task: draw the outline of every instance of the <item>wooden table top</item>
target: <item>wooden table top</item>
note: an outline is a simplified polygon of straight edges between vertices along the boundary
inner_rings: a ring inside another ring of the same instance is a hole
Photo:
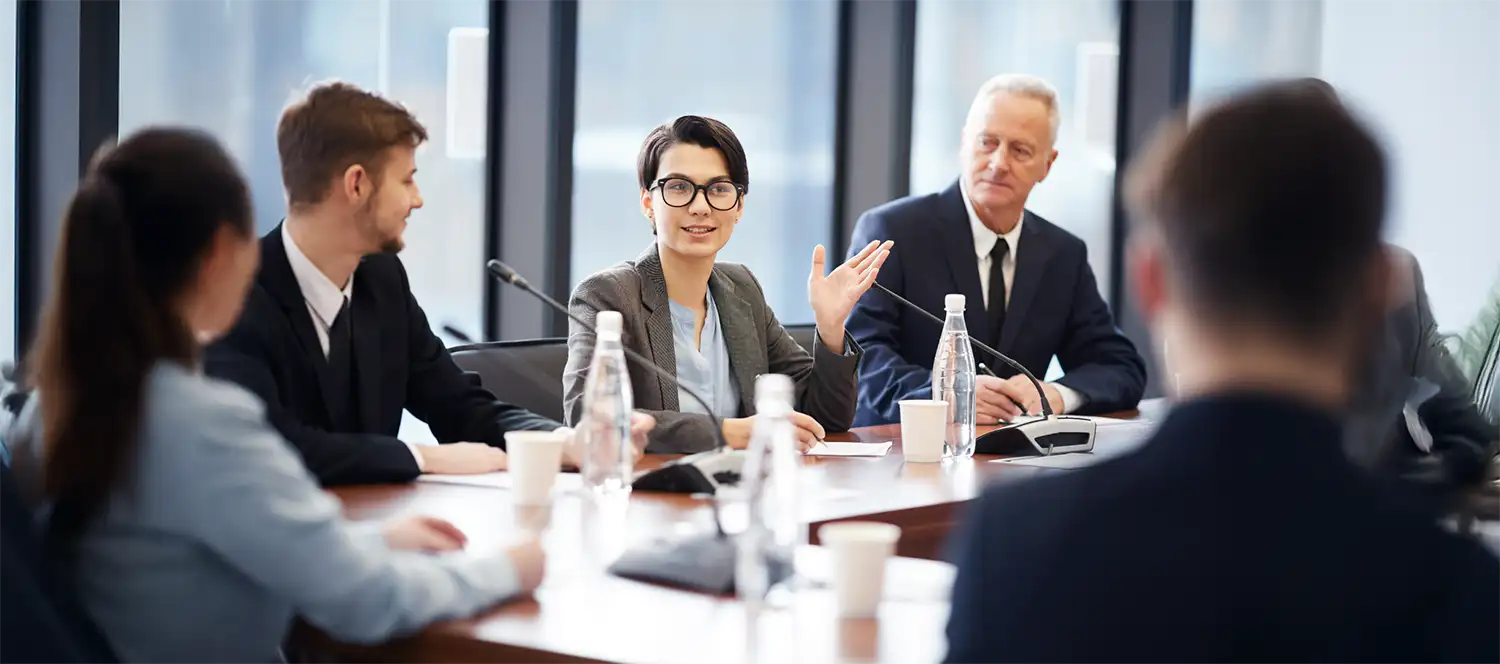
[[[470,550],[485,551],[504,547],[529,533],[540,533],[549,558],[545,581],[534,597],[511,601],[475,619],[442,623],[414,636],[369,648],[336,644],[301,626],[293,642],[347,660],[400,661],[547,661],[688,662],[719,661],[918,662],[939,660],[946,649],[943,633],[952,568],[944,563],[908,558],[892,558],[879,620],[836,620],[831,592],[822,586],[798,593],[794,606],[762,613],[758,621],[760,633],[775,636],[757,640],[744,602],[651,585],[607,575],[604,567],[626,548],[655,539],[700,534],[712,528],[711,503],[704,497],[638,492],[621,499],[596,499],[566,489],[579,484],[576,474],[564,474],[551,508],[515,507],[506,489],[429,481],[403,485],[351,487],[334,490],[349,517],[358,521],[421,513],[448,519],[468,534]],[[803,515],[815,544],[817,526],[829,521],[859,518],[892,522],[903,528],[898,555],[935,558],[963,506],[992,478],[1040,472],[1035,468],[989,463],[989,458],[906,464],[901,457],[899,426],[891,425],[829,436],[833,440],[894,443],[890,454],[881,458],[803,457]],[[816,585],[825,566],[821,550],[812,546],[798,562]],[[745,521],[742,506],[730,504],[722,512],[727,530],[738,531]],[[638,467],[647,469],[676,457],[650,454]]]

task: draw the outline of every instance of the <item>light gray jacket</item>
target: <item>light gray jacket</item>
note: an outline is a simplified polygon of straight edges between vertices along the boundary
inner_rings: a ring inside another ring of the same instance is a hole
[[[346,523],[338,501],[320,489],[291,447],[264,421],[263,404],[250,393],[234,385],[201,376],[174,364],[160,363],[147,379],[137,459],[105,511],[81,536],[73,578],[86,608],[124,660],[147,662],[190,661],[272,662],[295,614],[346,642],[373,642],[418,629],[435,620],[466,616],[516,593],[520,582],[505,554],[433,556],[389,550],[376,523]],[[10,434],[18,483],[25,495],[37,497],[41,478],[37,399],[32,398]]]
[[[856,407],[861,350],[851,336],[845,335],[845,354],[835,354],[816,338],[811,355],[786,332],[768,305],[762,287],[747,267],[732,263],[716,263],[708,283],[718,310],[730,366],[740,392],[739,416],[754,415],[754,381],[762,373],[778,373],[792,377],[796,391],[795,409],[817,420],[828,431],[846,431],[852,424]],[[623,343],[676,375],[674,334],[666,284],[655,243],[636,259],[592,275],[577,286],[569,303],[570,312],[592,325],[599,311],[620,311],[624,320]],[[711,420],[706,415],[681,413],[676,385],[652,372],[631,365],[630,372],[635,407],[656,417],[657,423],[650,436],[647,452],[692,453],[713,449],[716,439]],[[567,363],[563,375],[565,421],[576,427],[583,412],[582,395],[595,344],[595,335],[570,322]]]

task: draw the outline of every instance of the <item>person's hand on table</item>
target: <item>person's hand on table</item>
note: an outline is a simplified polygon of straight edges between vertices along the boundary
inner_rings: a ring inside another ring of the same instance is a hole
[[[1022,408],[1013,397],[1015,390],[1005,379],[987,375],[977,375],[975,396],[976,404],[977,425],[987,425],[1008,422],[1018,417],[1023,413]]]
[[[465,534],[450,522],[435,517],[423,516],[412,516],[393,520],[382,526],[382,533],[389,548],[393,550],[435,552],[462,549],[468,541]]]
[[[1039,415],[1042,411],[1040,398],[1030,380],[1022,373],[1007,379],[984,375],[977,376],[976,386],[976,412],[979,425],[1000,424],[1010,422],[1023,415]],[[1054,413],[1060,413],[1064,409],[1061,394],[1052,383],[1042,383],[1042,388]]]
[[[1011,398],[1022,405],[1028,415],[1040,415],[1043,411],[1039,395],[1029,379],[1024,375],[1018,374],[1006,380]],[[1061,393],[1053,383],[1041,382],[1042,389],[1053,413],[1062,413],[1064,409]]]
[[[507,456],[505,451],[483,443],[462,442],[437,445],[424,445],[419,447],[417,452],[421,457],[421,466],[424,473],[433,474],[480,474],[500,471],[507,469]]]
[[[545,574],[546,562],[546,554],[538,540],[532,539],[513,546],[507,550],[507,554],[511,561],[514,568],[523,593],[534,591],[540,584]]]
[[[645,412],[635,411],[631,415],[630,427],[631,443],[630,450],[632,467],[641,457],[649,441],[649,435],[656,425],[656,419]],[[567,432],[570,438],[564,450],[562,461],[562,467],[578,469],[584,456],[584,440],[580,432],[570,427],[562,427],[556,431]]]
[[[792,423],[799,453],[805,453],[820,442],[826,435],[825,429],[813,418],[805,414],[793,411],[788,419]],[[732,418],[723,420],[723,432],[731,449],[746,449],[749,444],[756,416],[741,418]]]

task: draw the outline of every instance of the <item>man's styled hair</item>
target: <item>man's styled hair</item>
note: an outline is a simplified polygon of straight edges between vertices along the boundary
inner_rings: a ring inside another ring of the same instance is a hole
[[[1373,264],[1380,260],[1388,181],[1386,154],[1364,125],[1325,87],[1294,80],[1261,86],[1206,109],[1191,123],[1181,116],[1164,126],[1126,176],[1126,203],[1140,231],[1157,233],[1172,264],[1173,280],[1191,306],[1216,324],[1270,324],[1305,341],[1322,341],[1361,304]]]
[[[649,190],[653,185],[663,154],[674,145],[681,143],[696,145],[703,148],[719,150],[725,157],[729,178],[741,187],[742,193],[749,193],[748,165],[744,149],[733,131],[723,123],[715,119],[693,115],[686,115],[652,129],[644,141],[637,158],[638,178],[642,190]]]
[[[401,105],[347,83],[332,81],[316,84],[283,111],[277,127],[277,140],[283,180],[289,203],[293,207],[317,204],[326,198],[331,181],[355,164],[362,164],[379,181],[384,151],[395,146],[418,146],[428,139],[427,129]]]
[[[1044,79],[1033,75],[1011,73],[997,75],[989,79],[980,87],[971,103],[964,126],[966,132],[981,123],[992,105],[996,96],[1003,94],[1036,100],[1042,103],[1047,109],[1051,143],[1055,146],[1061,126],[1060,106],[1056,89]]]

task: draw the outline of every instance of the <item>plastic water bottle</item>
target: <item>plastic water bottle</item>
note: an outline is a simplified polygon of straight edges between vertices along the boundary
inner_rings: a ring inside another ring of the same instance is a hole
[[[794,558],[797,548],[807,543],[807,530],[799,515],[799,454],[796,449],[796,436],[790,416],[793,410],[794,388],[791,378],[778,374],[765,374],[758,378],[756,384],[756,417],[747,453],[742,483],[747,504],[747,527],[737,540],[736,590],[740,597],[755,602],[769,599],[775,603],[790,592],[795,578]]]
[[[586,381],[583,398],[583,411],[579,432],[582,449],[580,471],[585,488],[597,493],[621,493],[630,491],[632,462],[630,427],[633,408],[633,398],[628,369],[622,348],[621,335],[623,324],[621,313],[612,311],[599,312],[596,320],[597,336],[595,349]]]
[[[971,458],[975,451],[976,431],[976,365],[964,317],[965,296],[961,294],[948,294],[945,298],[946,319],[939,341],[933,365],[931,389],[933,399],[945,401],[949,404],[945,441],[945,453],[956,458]]]

